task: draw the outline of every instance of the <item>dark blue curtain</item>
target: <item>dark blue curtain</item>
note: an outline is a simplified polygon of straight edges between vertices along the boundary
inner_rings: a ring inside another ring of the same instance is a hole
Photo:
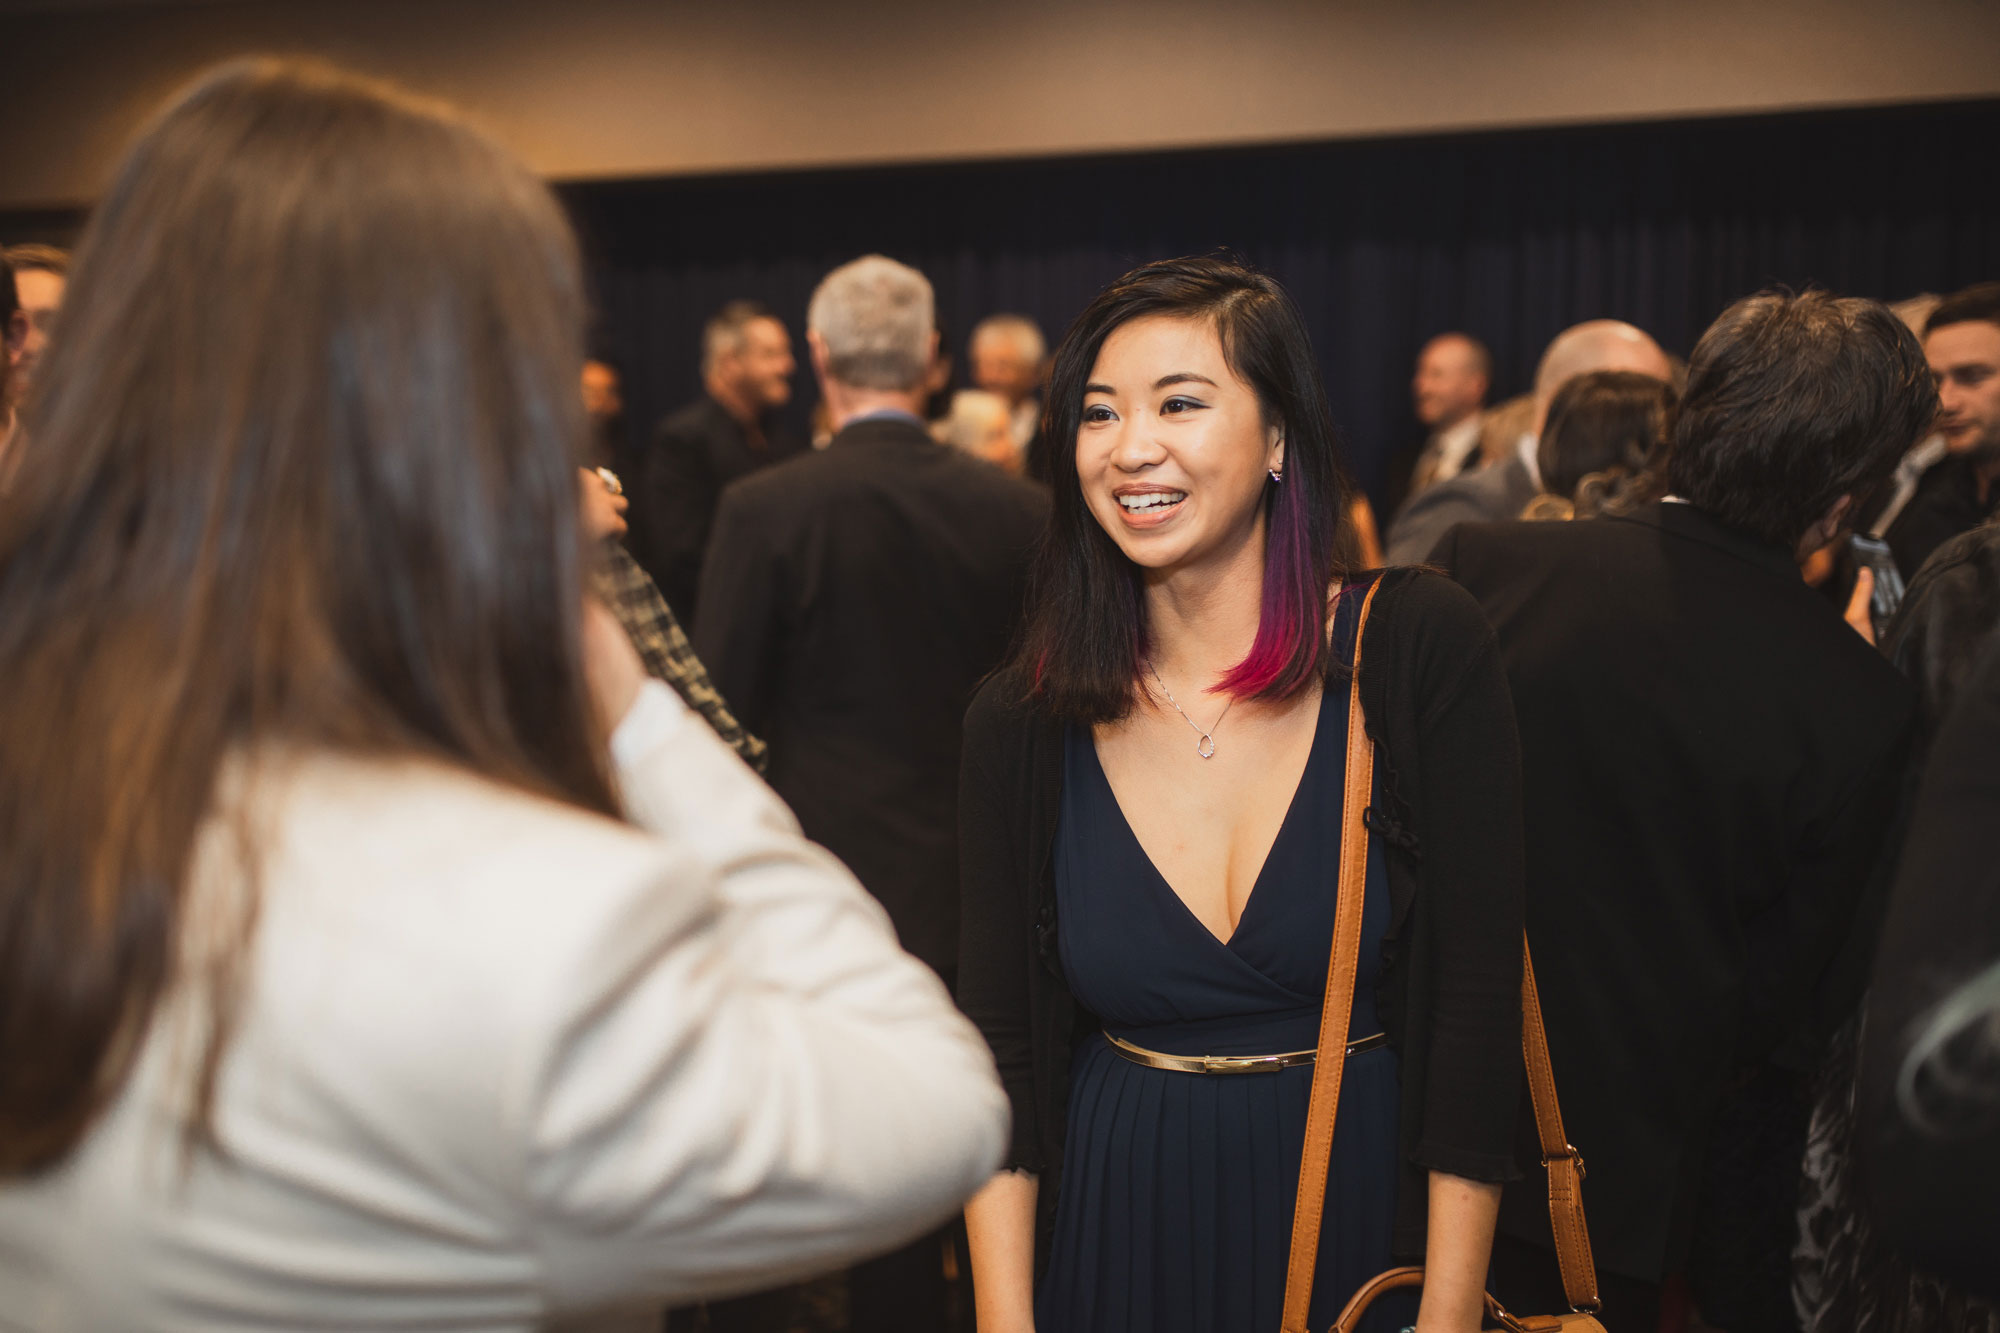
[[[725,300],[746,296],[769,303],[799,336],[811,287],[830,266],[875,250],[917,265],[932,278],[955,351],[975,320],[998,309],[1026,311],[1056,336],[1100,285],[1145,259],[1227,247],[1280,278],[1304,307],[1357,478],[1375,490],[1388,452],[1417,432],[1405,388],[1416,347],[1436,331],[1467,329],[1494,350],[1498,396],[1524,389],[1543,345],[1565,325],[1598,315],[1630,319],[1682,354],[1730,299],[1774,283],[1894,299],[2000,276],[2000,183],[1989,150],[2000,138],[2000,101],[1815,114],[1106,157],[570,185],[561,190],[585,238],[600,305],[601,338],[626,366],[631,427],[639,432],[696,391],[699,326]],[[815,393],[803,367],[795,410],[802,418]]]

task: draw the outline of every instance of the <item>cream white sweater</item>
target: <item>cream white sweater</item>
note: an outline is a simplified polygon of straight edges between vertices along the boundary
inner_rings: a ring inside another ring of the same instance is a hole
[[[34,1181],[0,1183],[0,1328],[37,1330],[656,1327],[660,1305],[774,1284],[898,1244],[948,1217],[1000,1161],[1008,1112],[985,1046],[929,971],[899,950],[886,916],[835,859],[803,839],[785,806],[664,685],[649,683],[613,740],[630,828],[421,761],[319,756],[262,764],[254,778],[225,785],[249,794],[259,906],[250,967],[214,1103],[221,1156],[179,1149],[194,1042],[205,1011],[198,987],[181,986],[162,1008],[125,1092],[69,1161]],[[200,853],[190,908],[189,952],[241,896],[243,863],[221,818]]]

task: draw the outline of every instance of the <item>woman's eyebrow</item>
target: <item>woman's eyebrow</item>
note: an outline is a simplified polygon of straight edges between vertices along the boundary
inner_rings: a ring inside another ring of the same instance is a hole
[[[1158,389],[1181,383],[1194,382],[1216,387],[1216,382],[1205,376],[1191,372],[1177,372],[1162,377],[1155,382],[1154,388]]]

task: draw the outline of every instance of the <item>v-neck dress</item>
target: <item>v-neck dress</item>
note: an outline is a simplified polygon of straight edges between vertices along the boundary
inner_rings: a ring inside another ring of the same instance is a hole
[[[1098,1034],[1081,1043],[1073,1060],[1067,1138],[1050,1262],[1036,1300],[1039,1333],[1254,1333],[1279,1327],[1312,1066],[1267,1073],[1218,1075],[1161,1070],[1127,1061]],[[1055,850],[1060,959],[1076,999],[1100,1018],[1105,1031],[1147,1049],[1182,1055],[1267,1054],[1315,1046],[1334,921],[1347,720],[1346,691],[1333,688],[1322,699],[1315,738],[1297,791],[1231,939],[1222,942],[1192,914],[1151,862],[1116,801],[1087,728],[1072,727],[1065,741],[1064,784]],[[1348,1058],[1340,1102],[1311,1308],[1311,1326],[1326,1327],[1360,1284],[1389,1266],[1397,1184],[1398,1056],[1384,1045]],[[1373,995],[1389,908],[1385,866],[1371,845],[1351,1035],[1378,1033]],[[1379,1303],[1367,1326],[1396,1330],[1414,1321],[1414,1300]],[[1339,616],[1334,650],[1351,645],[1351,617]]]

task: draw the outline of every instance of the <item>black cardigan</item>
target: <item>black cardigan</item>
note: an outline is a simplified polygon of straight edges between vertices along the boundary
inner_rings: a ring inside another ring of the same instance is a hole
[[[1516,1122],[1523,1089],[1520,1004],[1523,885],[1518,743],[1508,688],[1492,634],[1473,599],[1448,580],[1411,569],[1386,573],[1365,632],[1361,678],[1366,730],[1378,747],[1379,789],[1388,808],[1370,807],[1368,825],[1386,847],[1393,910],[1376,1005],[1402,1064],[1396,1252],[1413,1256],[1423,1253],[1429,1169],[1493,1183],[1518,1177]],[[1064,1141],[1072,1043],[1098,1024],[1075,1003],[1060,973],[1052,854],[1061,799],[1064,725],[1028,699],[1019,673],[1003,672],[984,684],[967,713],[960,793],[962,911],[959,1002],[988,1039],[1013,1106],[1013,1138],[1005,1166],[1040,1175],[1037,1259],[1047,1254]],[[1330,663],[1327,689],[1346,689],[1345,662]],[[1336,866],[1326,866],[1327,892],[1334,892]]]

